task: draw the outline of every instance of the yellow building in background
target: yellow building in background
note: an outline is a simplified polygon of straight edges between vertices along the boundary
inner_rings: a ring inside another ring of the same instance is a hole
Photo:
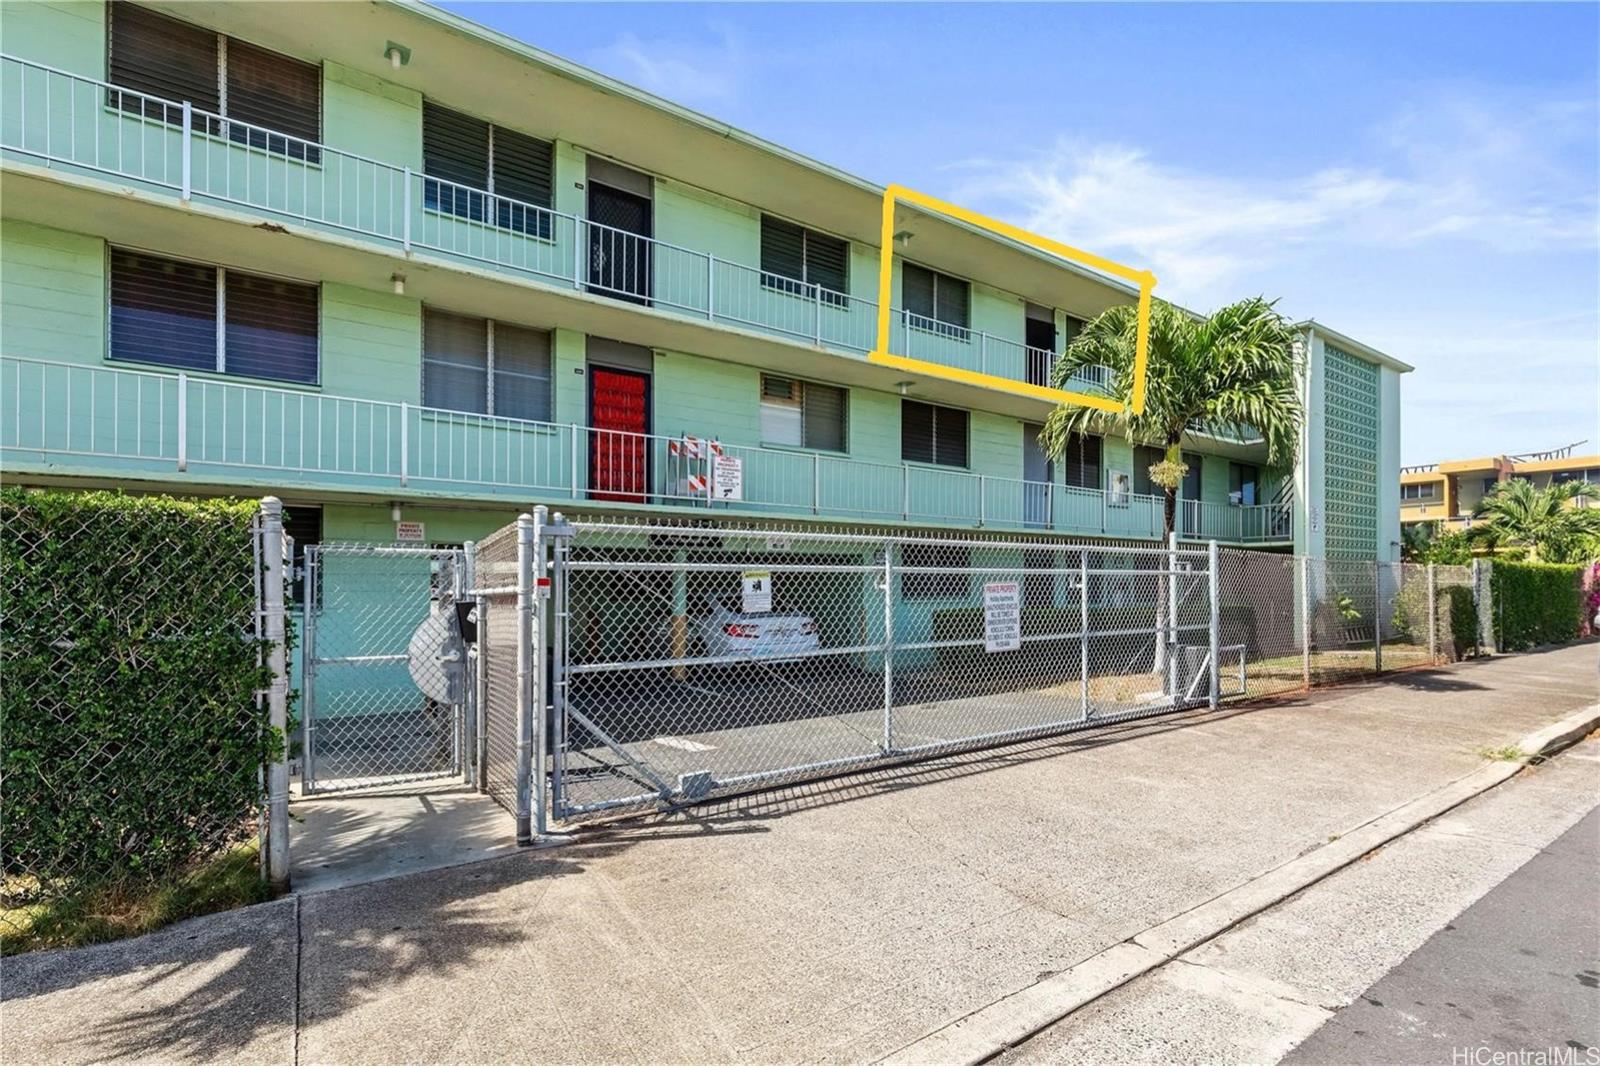
[[[1600,484],[1600,453],[1576,454],[1585,441],[1546,451],[1468,459],[1402,467],[1400,481],[1400,521],[1402,526],[1425,522],[1441,523],[1441,528],[1460,529],[1471,527],[1473,510],[1497,483],[1517,479],[1528,481],[1541,489],[1570,480]]]

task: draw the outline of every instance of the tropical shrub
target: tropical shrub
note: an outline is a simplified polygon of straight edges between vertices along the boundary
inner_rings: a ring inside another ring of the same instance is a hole
[[[1514,651],[1537,645],[1569,641],[1581,636],[1584,606],[1580,590],[1581,565],[1507,562],[1496,559],[1493,565],[1491,583],[1496,629],[1496,647],[1502,651]]]
[[[9,489],[0,492],[0,665],[5,681],[0,701],[5,799],[0,815],[4,846],[4,903],[12,905],[123,879],[160,877],[252,834],[262,799],[261,766],[282,750],[282,737],[269,728],[255,694],[269,683],[255,631],[256,581],[251,502]]]

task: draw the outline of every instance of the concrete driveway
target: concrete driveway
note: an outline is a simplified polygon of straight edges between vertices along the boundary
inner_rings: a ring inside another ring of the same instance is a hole
[[[585,834],[564,847],[291,899],[180,925],[134,942],[6,960],[3,1051],[10,1062],[122,1059],[336,1063],[418,1061],[651,1062],[873,1060],[964,1014],[1042,979],[1482,766],[1482,749],[1501,746],[1596,700],[1596,646],[1586,645],[1408,674],[1274,704],[1192,713],[789,789]]]

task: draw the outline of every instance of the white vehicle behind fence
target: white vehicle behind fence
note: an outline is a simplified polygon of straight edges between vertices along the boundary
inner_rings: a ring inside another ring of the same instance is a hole
[[[694,656],[775,659],[796,658],[818,650],[821,646],[817,622],[812,617],[780,602],[769,612],[743,613],[739,595],[718,597],[708,595],[692,606],[687,623],[687,654]],[[660,631],[663,642],[670,647],[672,622],[663,620]]]

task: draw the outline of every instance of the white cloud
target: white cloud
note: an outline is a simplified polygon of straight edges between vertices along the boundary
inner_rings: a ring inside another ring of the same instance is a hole
[[[728,103],[736,97],[750,65],[749,52],[740,36],[729,25],[711,25],[707,33],[689,38],[643,38],[627,32],[609,45],[596,51],[590,59],[593,65],[666,98],[699,106]]]
[[[1359,163],[1325,166],[1287,177],[1224,173],[1157,159],[1137,147],[1062,139],[1046,152],[1017,159],[967,161],[952,168],[958,176],[957,196],[1075,245],[1121,255],[1152,268],[1171,297],[1204,307],[1264,268],[1318,247],[1414,250],[1435,241],[1456,240],[1507,253],[1595,247],[1597,222],[1592,138],[1596,113],[1594,104],[1560,101],[1530,106],[1488,106],[1473,98],[1450,95],[1407,107],[1374,132]]]
[[[1061,140],[1047,151],[1020,158],[967,161],[951,167],[953,198],[1066,242],[1154,270],[1164,296],[1201,311],[1254,292],[1283,298],[1286,314],[1317,317],[1417,366],[1404,385],[1403,461],[1410,462],[1550,446],[1600,434],[1600,326],[1594,297],[1600,280],[1600,187],[1596,172],[1595,103],[1518,98],[1513,90],[1488,96],[1459,92],[1436,94],[1397,110],[1390,122],[1332,143],[1320,161],[1295,173],[1264,175],[1169,159],[1129,145]]]

